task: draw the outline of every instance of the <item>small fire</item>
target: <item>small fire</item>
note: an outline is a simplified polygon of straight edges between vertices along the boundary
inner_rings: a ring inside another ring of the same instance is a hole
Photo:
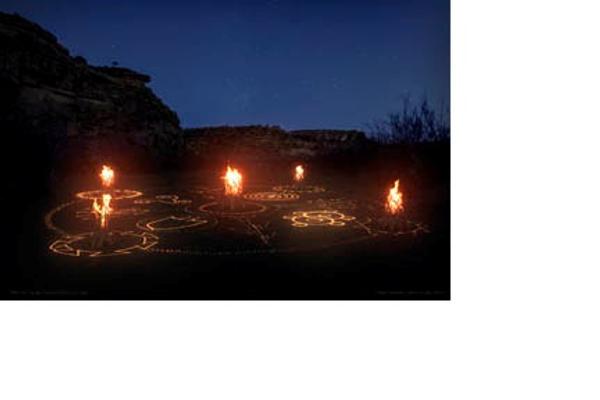
[[[233,169],[229,166],[227,166],[227,170],[225,176],[223,177],[224,181],[225,193],[228,196],[239,196],[242,192],[242,176],[238,170],[234,168]]]
[[[102,194],[102,206],[98,203],[97,199],[94,199],[92,211],[96,216],[100,218],[100,225],[103,229],[107,227],[108,223],[108,215],[113,211],[110,204],[112,197],[110,194]]]
[[[103,186],[109,188],[107,187],[113,186],[112,185],[114,181],[114,170],[110,167],[106,165],[103,165],[101,173],[99,175],[101,179]]]
[[[297,165],[295,168],[295,172],[294,179],[296,182],[300,182],[304,180],[304,169],[302,165]]]
[[[387,197],[386,210],[393,215],[400,213],[404,210],[402,192],[399,191],[399,180],[396,180],[394,184],[393,188],[390,189]]]

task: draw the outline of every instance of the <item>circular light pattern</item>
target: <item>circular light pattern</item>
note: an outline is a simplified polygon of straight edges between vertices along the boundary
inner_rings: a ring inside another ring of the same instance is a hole
[[[45,217],[46,226],[61,237],[50,245],[50,252],[73,257],[101,257],[134,254],[144,252],[153,253],[210,256],[303,252],[339,246],[347,246],[357,242],[385,237],[392,239],[410,238],[429,231],[427,226],[407,219],[405,213],[401,217],[386,215],[379,203],[359,201],[337,195],[305,196],[301,193],[321,193],[326,191],[324,187],[305,185],[285,185],[272,187],[260,185],[230,203],[222,195],[222,188],[215,189],[203,188],[197,191],[207,203],[198,207],[195,196],[194,201],[180,198],[183,194],[167,194],[144,196],[141,191],[123,189],[90,191],[77,193],[77,199],[54,208]],[[122,218],[120,225],[124,232],[117,231],[78,233],[90,229],[82,221],[93,217],[86,200],[100,199],[103,193],[113,193],[116,199],[133,199],[132,204],[122,203],[127,208],[116,207],[114,216],[143,216],[139,218]],[[280,241],[278,231],[286,226],[269,219],[270,213],[261,214],[268,210],[280,210],[285,208],[289,209],[282,218],[295,228],[330,229],[331,234],[315,241]],[[262,242],[228,242],[224,245],[219,239],[220,235],[230,236],[231,232],[256,234]],[[158,244],[159,235],[165,235],[166,248]],[[302,197],[304,210],[293,211]],[[203,235],[209,235],[210,240],[197,240]],[[166,207],[141,206],[152,204],[170,206]],[[348,229],[335,229],[346,225]]]
[[[76,196],[81,199],[92,200],[98,200],[102,199],[102,195],[106,193],[110,193],[113,200],[126,199],[136,198],[141,196],[144,194],[139,191],[127,189],[110,189],[108,190],[97,190],[85,191],[77,193],[76,192]]]
[[[51,210],[45,217],[45,223],[47,228],[56,232],[62,235],[68,235],[65,231],[59,228],[54,222],[54,218],[55,214],[72,205],[77,203],[77,201],[72,201],[70,202],[64,203]]]
[[[115,209],[111,212],[110,217],[112,219],[116,217],[134,216],[138,216],[147,214],[150,210],[134,207],[133,208],[129,208]],[[89,220],[95,220],[97,217],[93,214],[91,210],[80,210],[76,212],[76,218],[86,221]]]
[[[151,231],[174,231],[196,227],[202,226],[208,224],[209,221],[195,216],[185,216],[179,217],[171,215],[166,217],[153,220],[146,222],[139,221],[137,224],[138,227],[144,229]]]
[[[158,237],[147,232],[134,232],[130,231],[124,232],[112,231],[107,233],[105,237],[100,237],[101,233],[97,232],[91,232],[65,237],[54,241],[49,247],[50,250],[58,254],[75,257],[95,257],[118,256],[130,254],[134,252],[143,251],[147,250],[158,243]],[[94,245],[98,240],[105,242],[98,245]]]
[[[285,202],[294,201],[298,200],[300,196],[296,193],[289,192],[275,191],[271,191],[269,192],[257,192],[244,194],[243,197],[248,200],[268,202]]]
[[[312,226],[332,226],[336,227],[345,226],[347,222],[355,220],[355,217],[346,215],[336,210],[312,210],[310,211],[296,211],[289,215],[284,216],[283,218],[292,221],[292,226],[302,228]]]
[[[271,189],[278,192],[285,192],[306,193],[321,193],[327,190],[323,187],[319,186],[305,185],[278,185],[280,186],[275,186]]]

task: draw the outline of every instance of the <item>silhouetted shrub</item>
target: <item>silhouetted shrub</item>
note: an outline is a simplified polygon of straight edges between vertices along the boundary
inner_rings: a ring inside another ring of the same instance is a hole
[[[450,137],[449,110],[437,111],[432,108],[426,99],[422,100],[419,105],[413,105],[408,97],[404,97],[402,111],[396,113],[390,113],[386,120],[378,120],[368,125],[367,130],[370,137],[381,143],[392,144],[448,141]]]

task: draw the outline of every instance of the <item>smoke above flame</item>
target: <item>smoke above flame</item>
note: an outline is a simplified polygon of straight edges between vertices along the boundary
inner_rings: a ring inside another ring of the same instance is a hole
[[[226,173],[224,177],[223,176],[224,181],[225,195],[230,196],[239,196],[242,192],[242,175],[237,169],[233,168],[233,170],[228,164]]]
[[[98,204],[98,199],[94,199],[92,211],[100,220],[100,225],[102,229],[107,228],[108,224],[108,217],[112,210],[110,204],[113,197],[109,194],[102,194],[102,204]]]
[[[103,165],[101,173],[99,175],[101,179],[103,187],[111,187],[114,181],[114,170],[110,167],[106,165]]]
[[[304,169],[302,165],[297,165],[295,168],[295,172],[294,179],[296,182],[300,182],[303,181],[304,177]]]
[[[393,187],[389,191],[387,198],[386,209],[390,214],[394,215],[398,214],[404,210],[403,199],[402,192],[399,191],[399,180],[396,180]]]

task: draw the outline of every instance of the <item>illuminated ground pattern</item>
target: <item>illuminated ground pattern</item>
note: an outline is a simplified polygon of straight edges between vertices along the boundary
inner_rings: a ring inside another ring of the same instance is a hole
[[[267,206],[257,203],[236,200],[236,204],[231,207],[226,199],[224,202],[216,201],[203,204],[197,209],[201,212],[220,215],[221,216],[228,216],[232,217],[241,216],[254,216],[267,210]]]
[[[188,199],[180,199],[178,195],[157,195],[152,198],[138,199],[133,202],[136,204],[147,204],[160,203],[170,205],[180,205],[191,204],[192,200]]]
[[[140,197],[144,194],[139,191],[127,189],[109,189],[108,191],[104,190],[93,190],[80,192],[76,194],[77,198],[91,200],[97,199],[101,199],[104,193],[110,193],[113,200],[128,199]]]
[[[312,210],[308,211],[295,211],[290,215],[285,215],[283,218],[291,221],[293,227],[299,227],[301,228],[315,226],[325,226],[340,227],[345,226],[349,222],[355,220],[355,217],[344,214],[336,210]]]
[[[140,216],[148,213],[151,211],[147,208],[131,207],[129,208],[115,209],[113,213],[111,214],[113,218],[117,218],[123,216]],[[87,209],[83,209],[76,212],[76,218],[83,220],[94,220],[97,218]]]
[[[427,228],[405,216],[394,218],[385,215],[380,200],[370,202],[358,201],[320,186],[279,185],[271,187],[244,188],[246,193],[232,201],[224,197],[220,188],[192,187],[179,190],[175,193],[163,193],[147,189],[112,189],[114,211],[109,217],[107,230],[100,231],[97,220],[91,211],[92,201],[102,196],[101,189],[75,193],[71,199],[49,211],[45,218],[45,224],[54,237],[49,244],[49,251],[57,256],[82,257],[138,256],[151,257],[158,255],[224,256],[233,255],[308,252],[336,246],[349,246],[360,241],[375,241],[385,238],[400,240],[427,233]]]
[[[112,256],[121,256],[131,254],[138,251],[143,251],[147,250],[158,243],[158,238],[155,236],[146,232],[125,232],[113,231],[105,238],[98,237],[98,232],[90,232],[64,237],[55,241],[50,245],[50,249],[54,252],[62,255],[78,257],[83,256],[95,257]]]
[[[263,202],[282,202],[295,201],[299,200],[300,196],[298,193],[293,192],[271,191],[269,192],[257,192],[244,194],[243,197],[244,199],[249,200]]]
[[[208,224],[209,221],[200,217],[190,216],[184,216],[180,217],[169,215],[169,216],[145,222],[140,221],[136,225],[141,229],[152,231],[173,231],[198,227]]]
[[[322,193],[326,191],[325,187],[320,186],[308,185],[300,184],[298,185],[282,185],[274,186],[271,190],[278,192],[304,193]]]

